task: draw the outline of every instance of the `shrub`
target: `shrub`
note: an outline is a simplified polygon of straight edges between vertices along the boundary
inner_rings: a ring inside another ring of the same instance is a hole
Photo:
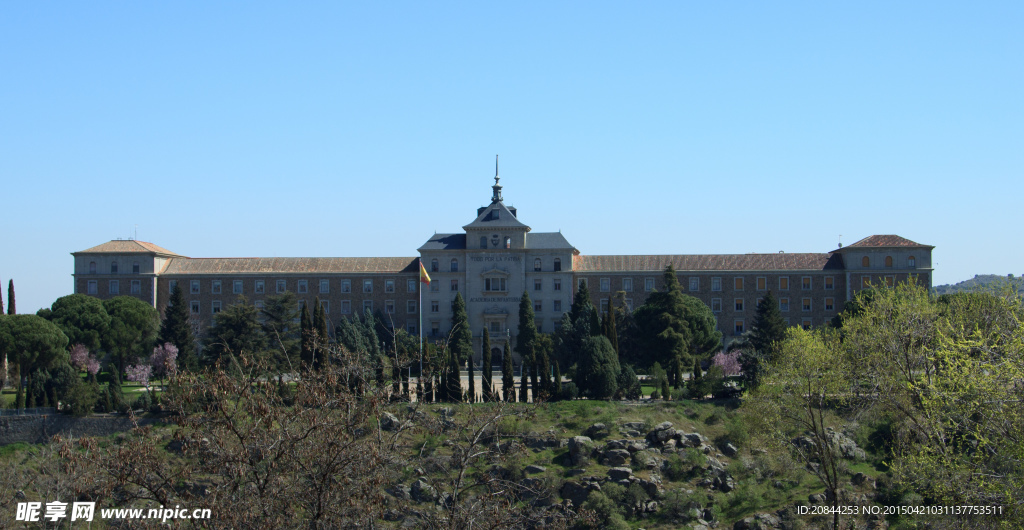
[[[601,529],[624,530],[629,529],[617,504],[602,491],[592,491],[588,496],[587,500],[584,504],[584,508],[594,511],[600,525]],[[614,488],[623,489],[621,486],[613,483],[605,486],[604,488],[614,490]]]
[[[567,382],[562,384],[562,390],[558,398],[563,401],[569,401],[577,399],[579,395],[579,391],[576,385],[572,382]]]
[[[93,383],[86,383],[78,379],[64,392],[63,411],[76,416],[86,416],[93,411],[99,398],[99,388],[97,384]]]
[[[637,376],[631,366],[627,365],[619,374],[618,383],[618,395],[627,399],[634,400],[639,399],[642,395],[640,382]]]
[[[724,415],[722,411],[716,408],[705,420],[706,425],[713,425],[721,423],[724,419]]]

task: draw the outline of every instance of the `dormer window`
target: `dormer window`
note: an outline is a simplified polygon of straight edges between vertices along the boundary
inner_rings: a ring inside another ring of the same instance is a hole
[[[117,274],[118,272],[118,266],[117,261],[113,261],[111,264],[110,269],[110,273],[113,274]]]
[[[492,215],[492,219],[495,220],[499,219],[499,216],[500,210],[496,208],[496,209],[493,210]]]
[[[89,273],[92,274],[96,274],[97,272],[97,265],[95,261],[93,261],[89,263]]]

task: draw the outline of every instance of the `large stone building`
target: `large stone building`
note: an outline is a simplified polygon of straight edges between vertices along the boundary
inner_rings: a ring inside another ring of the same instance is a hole
[[[583,255],[559,232],[533,232],[503,200],[499,177],[495,176],[490,205],[477,209],[476,216],[460,233],[434,234],[418,250],[418,257],[390,258],[189,258],[139,240],[115,240],[72,254],[75,260],[74,291],[104,298],[120,295],[136,296],[163,312],[173,286],[181,284],[194,317],[207,326],[215,313],[243,297],[260,308],[267,297],[291,290],[305,304],[319,298],[330,320],[361,315],[366,310],[379,311],[396,326],[428,336],[443,337],[451,330],[452,302],[458,292],[465,299],[476,352],[481,351],[482,329],[489,328],[492,354],[499,356],[506,336],[515,344],[521,293],[528,292],[534,306],[538,330],[554,332],[579,283],[586,281],[595,305],[604,311],[617,297],[631,309],[643,304],[649,294],[662,287],[662,271],[671,263],[685,292],[704,301],[713,311],[728,342],[750,327],[758,300],[770,289],[776,297],[789,325],[814,326],[828,322],[857,291],[872,285],[889,285],[912,278],[928,288],[931,284],[932,248],[895,235],[875,235],[830,252],[714,255]],[[429,286],[419,283],[420,262],[433,278]]]

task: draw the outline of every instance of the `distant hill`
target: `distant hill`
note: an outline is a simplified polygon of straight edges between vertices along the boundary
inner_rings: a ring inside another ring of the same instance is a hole
[[[1007,288],[1011,288],[1018,293],[1024,295],[1024,277],[1018,276],[1011,274],[1005,276],[990,274],[977,275],[973,278],[954,284],[948,284],[936,286],[931,290],[933,294],[938,295],[962,292],[987,291],[999,291]]]

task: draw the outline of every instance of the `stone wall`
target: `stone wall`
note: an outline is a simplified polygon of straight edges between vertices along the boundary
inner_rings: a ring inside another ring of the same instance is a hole
[[[22,442],[31,443],[47,443],[56,434],[78,437],[85,436],[105,436],[116,433],[128,431],[135,426],[126,415],[100,414],[87,417],[76,417],[60,414],[21,416],[0,416],[0,445]],[[146,417],[136,418],[139,426],[157,423],[160,418]]]

